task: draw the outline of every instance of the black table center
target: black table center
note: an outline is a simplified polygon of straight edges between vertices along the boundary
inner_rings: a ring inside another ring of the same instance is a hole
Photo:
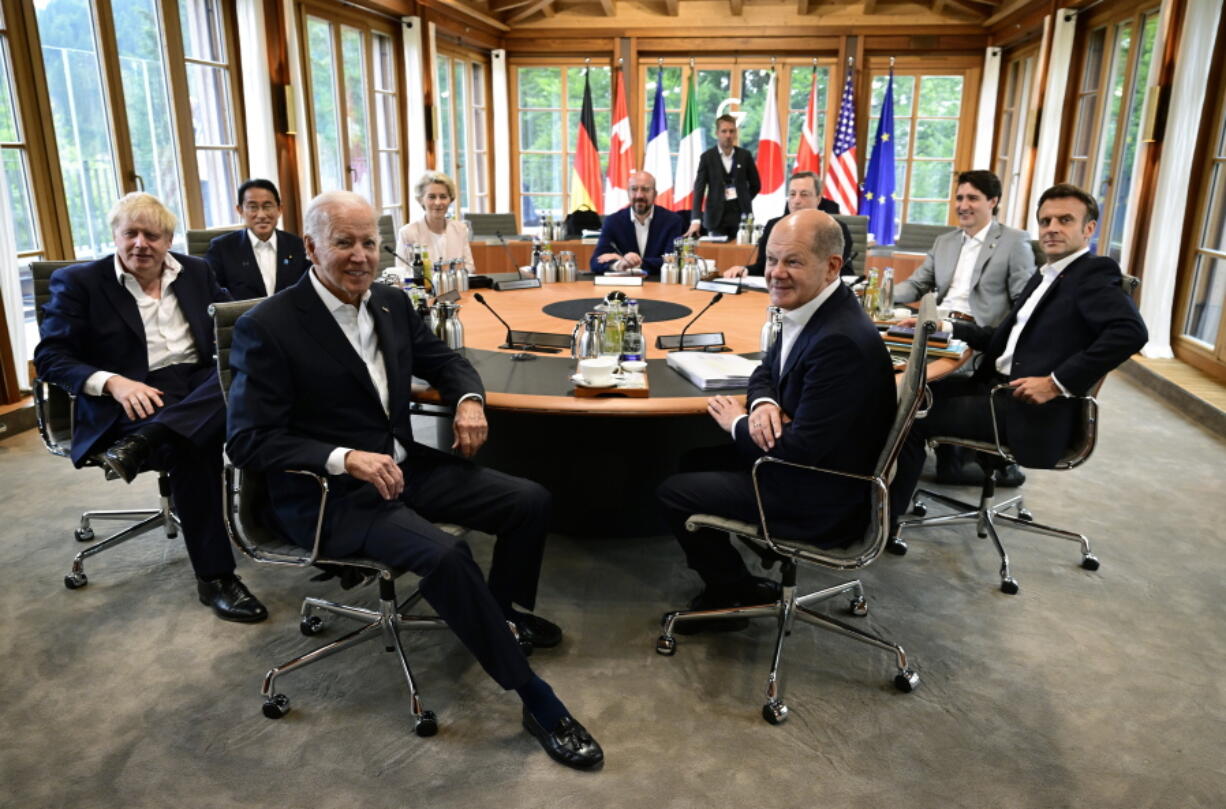
[[[635,298],[628,294],[626,298],[637,300],[640,314],[645,322],[656,322],[680,319],[690,315],[693,310],[686,306],[671,302],[639,298]],[[601,298],[585,298],[554,302],[543,307],[543,312],[551,316],[572,322],[580,320],[588,311],[594,311],[598,304],[603,303],[605,299]]]

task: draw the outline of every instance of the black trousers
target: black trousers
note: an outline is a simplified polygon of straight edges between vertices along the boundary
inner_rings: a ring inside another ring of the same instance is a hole
[[[375,514],[361,554],[421,576],[421,593],[490,676],[507,690],[525,684],[533,674],[507,626],[505,611],[513,601],[529,609],[534,608],[550,512],[550,494],[539,484],[479,466],[467,460],[415,444],[402,467],[407,483],[400,499],[386,502]],[[487,584],[466,541],[437,529],[433,522],[449,522],[497,535]]]
[[[200,578],[211,579],[234,572],[235,560],[222,517],[222,458],[225,424],[225,406],[215,367],[211,365],[179,364],[151,371],[145,383],[162,390],[164,406],[148,418],[135,421],[122,417],[95,446],[103,448],[143,427],[157,425],[170,431],[174,438],[155,444],[148,466],[153,469],[168,472],[174,505],[181,522],[184,542],[195,574]]]
[[[725,200],[721,212],[720,219],[712,233],[725,235],[730,239],[735,239],[739,228],[742,214],[739,201],[731,201]]]
[[[962,437],[975,440],[994,441],[994,434],[989,399],[990,389],[1004,380],[1004,376],[995,376],[987,381],[961,377],[949,378],[932,383],[933,404],[925,418],[916,420],[900,454],[897,471],[891,489],[891,517],[895,524],[908,509],[925,461],[925,443],[928,438],[941,435]],[[1000,422],[1001,440],[1007,443],[1004,420]]]

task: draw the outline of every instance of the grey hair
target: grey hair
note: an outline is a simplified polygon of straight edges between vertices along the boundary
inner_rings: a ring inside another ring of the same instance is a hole
[[[828,216],[817,226],[812,248],[813,252],[820,261],[825,262],[830,256],[837,256],[842,260],[845,245],[842,230],[837,221]]]
[[[821,194],[821,180],[816,173],[812,171],[805,170],[794,172],[788,179],[788,184],[797,179],[803,179],[808,178],[812,179],[815,193]]]
[[[110,209],[108,217],[111,230],[115,231],[123,221],[138,222],[156,227],[167,236],[173,235],[177,222],[175,215],[156,197],[146,192],[131,192],[120,198]]]
[[[373,218],[375,218],[374,210],[368,200],[356,193],[343,190],[334,190],[321,193],[311,200],[304,215],[303,235],[311,238],[313,242],[320,243],[326,242],[331,233],[331,218],[332,210],[337,207],[359,205],[370,210]],[[380,238],[376,230],[376,240]]]
[[[414,186],[414,197],[420,203],[428,186],[432,184],[439,184],[444,186],[447,190],[450,197],[453,202],[457,200],[457,190],[455,182],[445,173],[434,171],[426,171]]]

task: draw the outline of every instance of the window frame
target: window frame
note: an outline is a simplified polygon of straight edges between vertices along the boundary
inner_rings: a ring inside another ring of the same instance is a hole
[[[436,36],[436,48],[432,68],[432,84],[437,95],[439,85],[437,80],[439,59],[446,59],[449,66],[449,86],[451,90],[452,130],[451,158],[448,165],[443,165],[444,161],[439,145],[442,128],[442,104],[435,103],[431,112],[433,119],[435,165],[444,173],[456,180],[456,161],[455,124],[461,120],[465,128],[465,176],[462,190],[469,197],[463,204],[457,199],[454,214],[458,219],[465,212],[492,212],[494,207],[492,149],[493,134],[492,121],[492,60],[489,53],[462,47],[445,39],[441,30]],[[472,103],[472,65],[480,65],[483,73],[485,149],[475,149],[473,136],[476,126],[473,114],[476,105]],[[457,61],[466,64],[466,114],[461,116],[455,105],[454,80]],[[475,163],[478,159],[485,165],[485,187],[483,191],[476,188],[475,177]],[[484,199],[484,207],[475,203]]]
[[[1002,224],[1025,230],[1027,226],[1029,206],[1029,188],[1032,177],[1038,116],[1038,110],[1035,103],[1041,71],[1039,61],[1041,50],[1039,43],[1033,42],[1010,49],[1002,60],[1002,88],[997,100],[996,126],[993,133],[992,170],[1003,184],[999,220]],[[1010,119],[1008,128],[1002,124],[1007,114]],[[1016,90],[1011,99],[1010,90]]]

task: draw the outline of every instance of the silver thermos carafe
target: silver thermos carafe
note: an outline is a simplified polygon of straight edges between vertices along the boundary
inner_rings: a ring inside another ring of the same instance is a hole
[[[663,262],[661,268],[660,284],[675,284],[679,283],[679,269],[677,263],[677,253],[665,253],[663,256]]]
[[[783,311],[781,307],[773,306],[767,306],[767,316],[760,333],[760,349],[764,354],[768,352],[781,333],[783,318]]]
[[[587,313],[576,325],[572,333],[572,357],[576,359],[594,358],[600,356],[604,333],[604,313],[596,311]]]
[[[558,280],[558,267],[551,249],[547,248],[541,251],[540,259],[540,263],[537,275],[542,284],[547,283],[556,283]]]
[[[574,252],[569,250],[559,251],[558,256],[560,260],[556,279],[560,282],[573,282],[577,281],[577,269]]]
[[[431,308],[434,331],[435,335],[445,342],[449,348],[460,349],[464,347],[464,333],[463,326],[459,318],[460,304],[442,301],[437,303]]]
[[[684,263],[680,271],[680,283],[684,286],[694,288],[700,279],[700,274],[696,256],[692,254],[687,254],[684,259]]]

